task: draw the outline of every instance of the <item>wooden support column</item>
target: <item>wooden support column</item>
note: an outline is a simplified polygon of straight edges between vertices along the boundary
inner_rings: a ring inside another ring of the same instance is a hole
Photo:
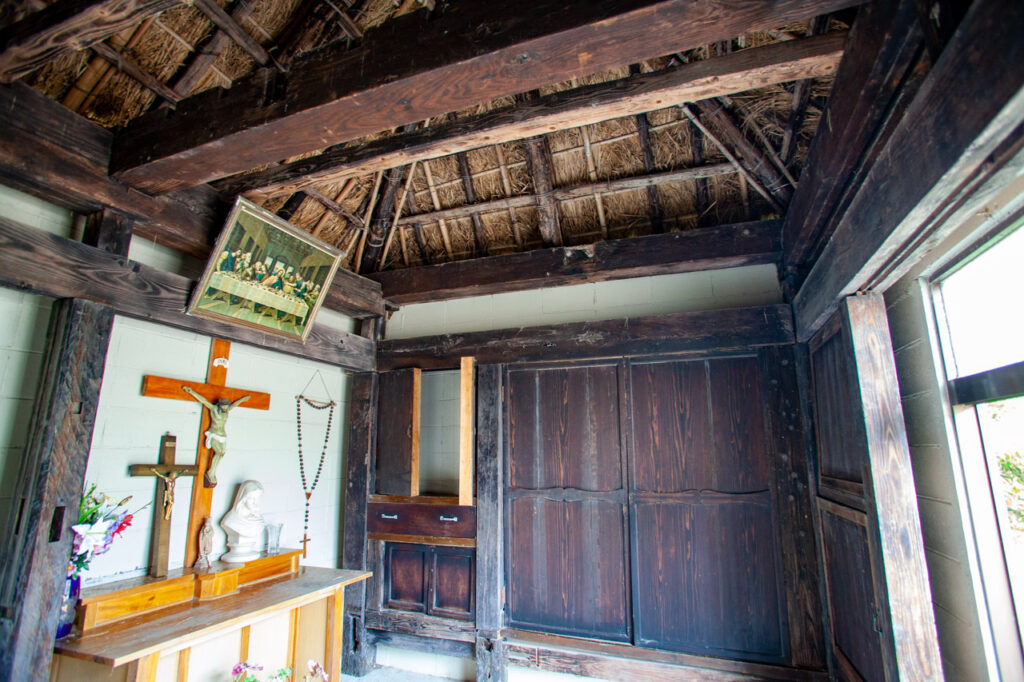
[[[378,381],[375,373],[369,372],[352,375],[347,462],[342,567],[363,570],[374,570],[367,566],[367,506],[371,476],[372,454],[375,448]],[[351,675],[364,676],[374,667],[376,650],[368,640],[364,618],[366,595],[366,580],[347,586],[344,598],[348,608],[345,615],[342,672]]]
[[[483,682],[504,682],[507,676],[501,631],[504,625],[504,506],[503,502],[504,476],[502,383],[503,379],[502,365],[488,364],[477,367],[476,388],[476,543],[476,623],[477,629],[476,648],[477,680]]]
[[[941,656],[939,650],[912,469],[884,299],[879,293],[845,298],[840,307],[844,334],[848,335],[852,352],[854,387],[863,411],[863,435],[867,458],[864,483],[868,510],[868,530],[877,607],[883,612],[879,626],[883,631],[883,660],[888,680],[943,680]]]
[[[523,141],[526,158],[527,167],[533,183],[540,232],[545,246],[562,246],[563,240],[559,224],[557,204],[553,196],[552,172],[549,147],[545,136],[536,136]]]
[[[64,299],[54,303],[47,340],[48,348],[28,433],[31,434],[19,472],[0,563],[0,680],[48,680],[54,640],[73,537],[71,526],[76,523],[114,314],[110,307],[79,299]]]
[[[124,257],[128,256],[133,228],[133,219],[113,209],[105,209],[89,216],[86,220],[82,243],[94,247],[111,254]]]

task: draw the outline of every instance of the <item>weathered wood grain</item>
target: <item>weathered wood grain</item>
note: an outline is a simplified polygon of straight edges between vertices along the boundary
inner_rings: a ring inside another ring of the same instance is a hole
[[[900,91],[906,73],[916,62],[923,40],[914,0],[901,0],[897,2],[868,5],[861,8],[851,30],[847,47],[839,66],[825,112],[829,125],[819,127],[811,143],[800,185],[794,194],[785,222],[784,235],[787,265],[795,267],[805,263],[819,252],[821,241],[829,236],[834,226],[829,227],[843,195],[856,188],[851,184],[872,145],[885,141],[875,139]]]
[[[381,373],[379,380],[376,427],[377,428],[373,492],[379,495],[413,495],[413,486],[418,490],[419,482],[412,480],[413,460],[418,460],[420,454],[414,451],[414,444],[418,446],[419,434],[413,434],[414,415],[421,407],[414,401],[416,384],[420,382],[420,370],[416,368]]]
[[[249,35],[241,25],[232,15],[227,13],[221,6],[212,0],[192,0],[194,6],[198,9],[221,31],[225,33],[244,51],[261,66],[266,66],[274,62],[269,54],[253,37]]]
[[[475,627],[473,623],[449,618],[431,617],[424,614],[407,612],[366,611],[366,627],[373,629],[432,638],[469,642],[475,642]]]
[[[473,2],[452,3],[444,12],[406,14],[366,34],[358,47],[321,50],[297,62],[281,86],[267,89],[266,74],[258,73],[234,85],[228,93],[204,92],[181,103],[171,117],[149,114],[134,120],[117,138],[111,168],[126,183],[155,194],[172,191],[333,144],[583,75],[801,19],[852,4],[850,0],[811,1],[807,0],[720,0],[702,5],[664,0],[625,0],[614,3],[568,3],[546,0],[524,8]],[[444,45],[445,49],[420,50],[420,44]]]
[[[106,209],[89,215],[86,219],[82,237],[82,243],[118,256],[127,257],[133,230],[133,221],[119,212],[111,209]]]
[[[536,250],[528,252],[375,273],[368,277],[381,284],[383,297],[400,305],[572,284],[778,262],[781,256],[780,221],[761,221],[600,242],[594,245]]]
[[[30,73],[52,59],[90,46],[126,28],[133,26],[148,17],[180,4],[182,0],[61,0],[31,14],[0,32],[0,83],[9,84],[15,79]]]
[[[116,68],[129,76],[158,96],[173,104],[179,101],[183,98],[169,87],[150,73],[143,69],[136,61],[126,54],[117,50],[105,42],[98,42],[91,45],[91,49],[100,57]]]
[[[346,473],[344,528],[342,546],[342,565],[345,569],[374,570],[367,560],[367,499],[371,489],[371,471],[376,435],[375,420],[378,397],[378,379],[374,372],[355,374],[351,381],[352,388],[349,403]],[[366,604],[366,582],[359,582],[346,589],[345,599],[348,609],[344,629],[343,672],[352,675],[365,675],[374,665],[375,649],[367,637],[363,615]]]
[[[580,358],[611,357],[648,354],[695,352],[710,350],[751,349],[761,346],[791,343],[793,339],[792,320],[789,306],[780,304],[749,308],[673,314],[658,316],[544,326],[382,341],[378,346],[378,368],[384,370],[415,366],[425,369],[440,369],[456,367],[461,356],[474,355],[479,363],[499,363]]]
[[[881,553],[874,561],[875,595],[885,595],[895,660],[886,657],[887,676],[891,679],[944,680],[936,630],[912,469],[884,300],[880,293],[844,299],[841,306],[844,331],[848,336],[859,397],[863,410],[864,434],[870,480],[864,482],[869,488],[869,518],[873,522],[868,530]]]
[[[25,227],[13,221],[0,218],[0,285],[55,298],[78,297],[112,306],[117,313],[262,347],[297,356],[312,358],[357,371],[371,369],[374,363],[372,342],[362,337],[329,328],[315,326],[305,344],[243,327],[186,315],[184,311],[194,282],[188,278],[155,269],[46,232]]]
[[[1005,142],[1019,141],[1019,129],[1024,122],[1024,43],[1003,29],[1008,25],[1024,25],[1024,4],[986,1],[974,3],[944,52],[927,77],[874,164],[793,302],[801,340],[809,338],[826,320],[843,296],[870,287],[878,273],[893,277],[891,259],[896,259],[895,277],[922,255],[906,249],[936,231],[944,233],[957,227],[943,222],[943,213],[964,199],[959,190],[978,176],[990,173],[989,156]]]
[[[533,185],[533,197],[538,215],[539,228],[544,246],[562,246],[563,239],[560,227],[558,207],[552,194],[553,186],[553,178],[551,164],[551,154],[547,138],[543,136],[534,136],[523,141],[527,168]]]
[[[213,184],[227,194],[245,193],[252,199],[294,192],[310,185],[334,182],[404,164],[662,108],[686,101],[694,101],[792,80],[827,76],[835,71],[842,53],[846,34],[838,33],[803,41],[795,41],[744,50],[724,56],[683,65],[667,71],[641,75],[604,84],[580,87],[482,114],[460,118],[409,133],[395,134],[354,148],[335,146],[311,157],[288,163],[274,163],[264,170],[228,177]]]
[[[8,519],[6,540],[0,559],[0,602],[7,626],[0,629],[0,678],[7,680],[47,679],[73,538],[71,527],[76,523],[106,357],[114,315],[113,308],[81,299],[64,299],[54,304],[47,339],[47,350],[32,418],[27,432],[29,436],[13,493],[15,509]]]

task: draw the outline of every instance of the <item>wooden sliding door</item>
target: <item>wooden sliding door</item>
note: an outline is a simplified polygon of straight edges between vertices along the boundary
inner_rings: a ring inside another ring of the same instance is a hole
[[[636,642],[645,646],[750,659],[781,660],[785,657],[783,607],[779,592],[779,557],[773,499],[774,473],[764,426],[758,357],[632,363],[630,367],[633,466],[630,498],[633,523]]]
[[[620,366],[602,365],[510,370],[508,384],[509,447],[507,500],[509,517],[508,602],[511,625],[627,642],[631,639],[628,583],[626,484],[620,422]]]

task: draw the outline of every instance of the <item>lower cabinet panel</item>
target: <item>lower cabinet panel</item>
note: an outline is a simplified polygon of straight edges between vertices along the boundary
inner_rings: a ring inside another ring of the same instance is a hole
[[[389,542],[385,544],[384,563],[384,608],[424,613],[428,615],[472,621],[474,615],[475,595],[475,550],[471,548],[436,546]]]

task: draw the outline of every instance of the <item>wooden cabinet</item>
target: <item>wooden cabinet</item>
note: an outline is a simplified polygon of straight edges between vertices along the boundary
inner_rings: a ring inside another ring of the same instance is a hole
[[[418,612],[428,615],[465,620],[472,620],[474,614],[475,552],[472,548],[451,547],[389,542],[385,544],[384,608]]]

